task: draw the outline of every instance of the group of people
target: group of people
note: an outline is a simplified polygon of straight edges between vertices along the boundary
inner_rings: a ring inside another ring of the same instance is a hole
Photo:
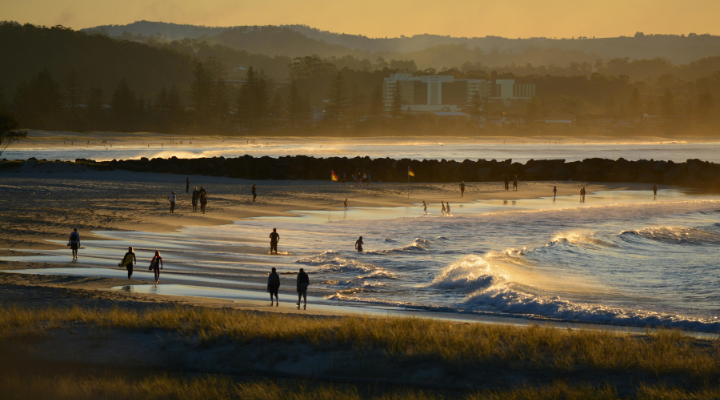
[[[449,202],[445,203],[444,201],[441,201],[441,212],[443,216],[451,216],[451,211]],[[421,208],[422,207],[426,215],[428,213],[427,209],[428,205],[423,199]]]
[[[206,209],[207,203],[207,194],[205,189],[201,186],[199,191],[197,187],[194,188],[191,199],[193,210],[193,212],[197,212],[197,208],[198,202],[200,203],[201,211],[204,215]]]
[[[367,172],[359,173],[361,172],[356,172],[351,174],[351,180],[353,184],[353,187],[366,186],[366,187],[371,185],[372,181],[371,175]],[[347,173],[343,172],[340,181],[341,186],[346,186],[346,174]]]
[[[506,191],[509,190],[509,186],[510,178],[506,173],[504,176],[504,187]],[[513,183],[513,191],[517,191],[518,189],[518,176],[514,174]]]
[[[131,279],[134,269],[134,267],[137,263],[137,259],[133,247],[129,247],[118,266],[126,268],[128,273],[128,279]],[[155,251],[154,255],[150,262],[148,270],[154,271],[154,275],[155,283],[159,283],[160,271],[163,267],[163,261],[159,251]]]
[[[301,300],[303,301],[303,309],[307,310],[307,290],[310,283],[308,274],[304,270],[303,268],[300,268],[296,280],[296,288],[298,295],[298,300],[296,304],[300,310]],[[279,307],[279,299],[278,295],[280,284],[280,278],[275,267],[273,267],[268,279],[267,290],[270,295],[271,302],[271,306]]]

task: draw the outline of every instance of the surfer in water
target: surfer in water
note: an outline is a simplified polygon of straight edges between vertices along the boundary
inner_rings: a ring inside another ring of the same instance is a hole
[[[117,266],[122,267],[126,267],[128,272],[128,279],[132,279],[131,278],[133,271],[133,264],[137,262],[133,247],[129,247],[127,252],[124,256],[122,262]]]
[[[362,236],[360,236],[358,240],[357,240],[355,244],[355,248],[357,251],[358,252],[363,252],[363,248],[362,245],[364,244]]]

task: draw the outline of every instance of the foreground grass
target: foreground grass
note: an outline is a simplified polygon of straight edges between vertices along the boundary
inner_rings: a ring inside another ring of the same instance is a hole
[[[265,381],[240,383],[222,378],[181,379],[165,376],[156,376],[134,379],[123,376],[80,377],[71,375],[50,377],[26,377],[10,373],[0,377],[0,398],[17,400],[56,399],[80,400],[87,399],[165,399],[188,400],[230,399],[265,400],[277,399],[300,400],[358,400],[371,398],[382,400],[431,400],[452,399],[476,400],[567,399],[611,400],[620,398],[610,387],[594,388],[587,386],[569,386],[563,382],[541,387],[491,391],[483,391],[467,394],[445,394],[404,389],[358,388],[347,386],[318,385],[311,387],[295,382],[280,384]],[[642,386],[633,397],[639,399],[710,399],[720,397],[720,390],[708,390],[686,391],[662,387],[650,387]]]
[[[720,340],[698,340],[674,331],[662,331],[641,337],[600,331],[571,331],[542,327],[521,328],[501,325],[462,324],[426,319],[402,318],[365,318],[359,317],[325,318],[304,317],[280,314],[264,314],[223,309],[180,307],[139,312],[122,309],[108,311],[74,308],[19,309],[0,306],[0,335],[8,336],[42,331],[78,324],[101,328],[160,329],[199,339],[205,345],[220,340],[233,340],[242,344],[256,341],[306,343],[322,348],[346,347],[360,351],[371,350],[381,351],[396,361],[433,361],[459,369],[480,364],[489,364],[500,367],[563,371],[642,372],[649,376],[660,377],[665,374],[682,375],[699,382],[717,382],[720,377]]]

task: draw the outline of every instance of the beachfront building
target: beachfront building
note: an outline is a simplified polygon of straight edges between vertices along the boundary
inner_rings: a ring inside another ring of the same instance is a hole
[[[517,84],[513,79],[498,79],[494,82],[483,79],[456,79],[451,75],[443,76],[434,75],[426,76],[417,76],[407,73],[398,73],[384,79],[383,96],[385,108],[390,110],[399,82],[402,98],[403,109],[413,112],[458,112],[472,102],[473,97],[477,94],[486,102],[501,102],[507,106],[517,99],[529,99],[535,95],[535,84]]]

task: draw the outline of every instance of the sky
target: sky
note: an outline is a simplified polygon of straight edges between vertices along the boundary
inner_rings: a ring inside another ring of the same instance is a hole
[[[126,24],[142,20],[213,26],[302,24],[328,31],[377,37],[395,37],[426,33],[455,36],[483,36],[490,35],[514,38],[539,37],[598,37],[631,36],[638,31],[657,34],[720,33],[720,0],[457,0],[444,2],[435,0],[154,0],[0,0],[0,19],[47,26],[62,25],[76,29],[112,24]]]

